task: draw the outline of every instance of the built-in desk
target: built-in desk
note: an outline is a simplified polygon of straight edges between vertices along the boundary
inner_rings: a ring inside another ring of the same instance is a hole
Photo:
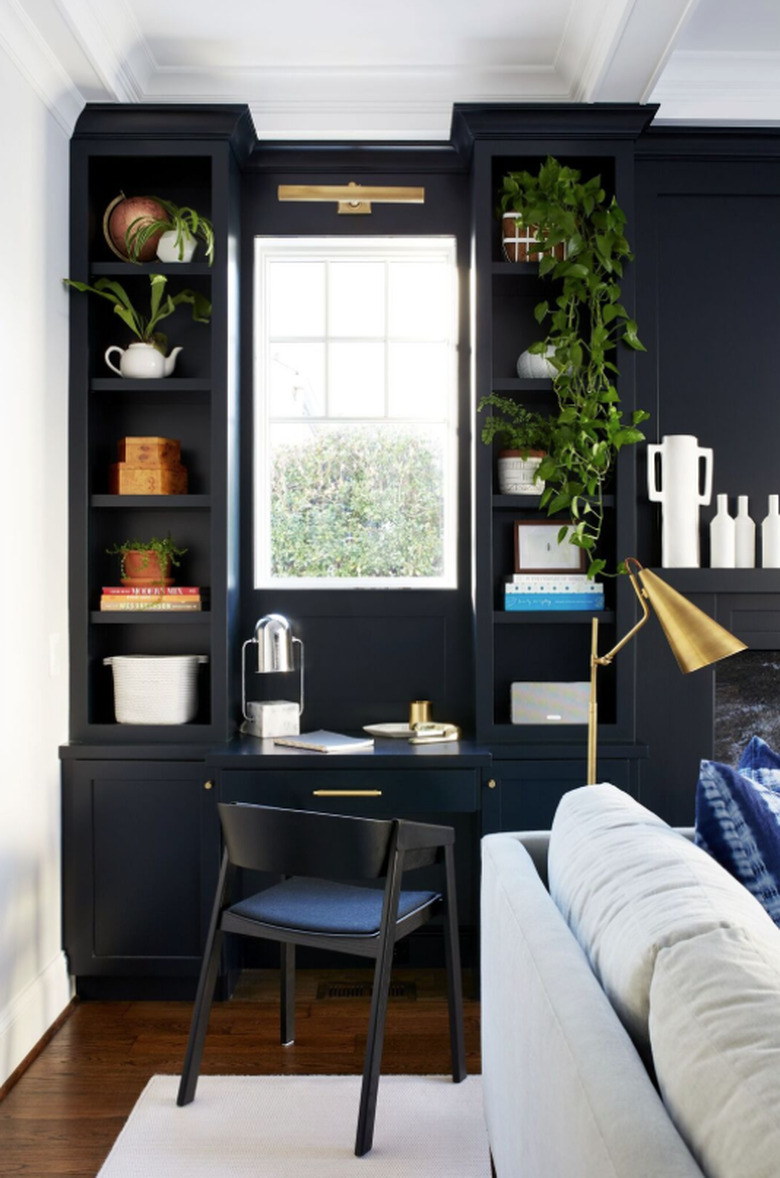
[[[488,751],[468,741],[411,746],[407,740],[377,738],[373,751],[342,754],[320,754],[283,747],[271,741],[242,736],[210,752],[205,761],[215,783],[217,799],[379,818],[410,818],[454,826],[459,914],[466,961],[475,964],[479,874],[479,838],[490,826],[491,802],[495,792],[489,772],[491,759]],[[434,948],[421,933],[399,945],[399,952],[421,954],[433,963],[439,958],[438,929],[433,929]],[[268,946],[249,945],[251,951],[268,953]]]

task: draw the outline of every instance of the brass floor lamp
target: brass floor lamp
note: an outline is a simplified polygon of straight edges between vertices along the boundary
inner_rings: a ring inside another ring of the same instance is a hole
[[[592,621],[588,728],[587,785],[596,783],[597,759],[597,675],[599,667],[610,665],[616,655],[636,634],[649,619],[651,606],[660,622],[668,642],[681,670],[686,673],[702,668],[747,648],[745,644],[667,584],[656,574],[644,568],[638,560],[630,556],[625,561],[631,583],[642,607],[643,615],[632,629],[606,654],[598,655],[598,619],[594,616]]]

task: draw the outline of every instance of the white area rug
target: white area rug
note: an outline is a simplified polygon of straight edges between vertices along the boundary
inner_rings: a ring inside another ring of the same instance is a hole
[[[475,1075],[456,1085],[448,1076],[388,1076],[380,1080],[373,1150],[361,1159],[353,1155],[361,1081],[359,1076],[201,1076],[194,1102],[182,1109],[175,1106],[178,1076],[154,1076],[146,1086],[99,1174],[99,1178],[341,1178],[350,1174],[382,1178],[490,1178],[490,1165],[482,1109],[481,1077]]]

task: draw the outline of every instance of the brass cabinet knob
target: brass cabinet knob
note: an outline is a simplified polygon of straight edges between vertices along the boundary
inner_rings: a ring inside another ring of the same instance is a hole
[[[490,790],[495,789],[497,784],[496,780],[492,778],[488,780],[487,785]]]
[[[205,790],[209,790],[213,789],[214,785],[213,781],[210,780],[205,782],[203,787]]]

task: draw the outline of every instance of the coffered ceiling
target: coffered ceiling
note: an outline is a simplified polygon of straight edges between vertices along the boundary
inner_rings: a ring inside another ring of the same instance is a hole
[[[453,102],[616,101],[660,102],[659,121],[780,124],[780,0],[386,0],[121,0],[0,0],[0,43],[37,88],[68,131],[85,101],[154,102],[248,102],[260,139],[440,139],[448,137]]]

